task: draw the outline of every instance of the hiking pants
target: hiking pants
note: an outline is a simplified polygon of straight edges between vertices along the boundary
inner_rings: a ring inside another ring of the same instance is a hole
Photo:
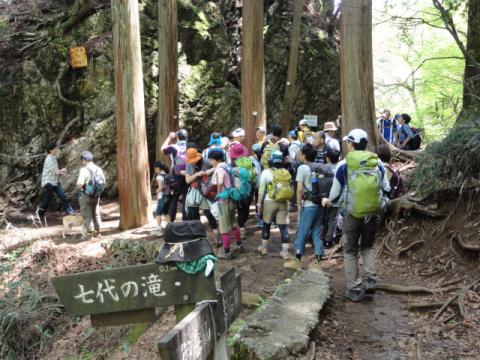
[[[251,200],[252,202],[253,193],[251,193],[245,202],[240,203],[237,208],[237,212],[238,214],[237,218],[238,222],[238,226],[241,228],[244,228],[247,221],[249,217],[250,208]]]
[[[333,243],[334,239],[334,235],[337,223],[337,216],[339,208],[337,207],[330,207],[326,209],[326,221],[328,228],[326,236],[326,241],[332,243]]]
[[[84,220],[84,227],[87,232],[92,232],[92,221],[93,223],[93,228],[96,232],[100,232],[100,226],[101,222],[99,202],[99,197],[95,197],[89,196],[83,193],[79,197],[80,211],[82,216]]]
[[[39,207],[39,215],[44,216],[53,198],[53,194],[56,193],[61,202],[65,212],[69,214],[75,213],[74,212],[72,207],[66,198],[63,188],[59,182],[57,186],[47,183],[43,188],[42,201]]]
[[[185,183],[185,185],[181,187],[179,191],[173,193],[169,208],[169,214],[171,222],[174,222],[176,217],[177,212],[178,202],[181,201],[181,203],[182,209],[181,207],[182,215],[182,221],[186,221],[187,217],[185,205],[185,201],[188,190],[188,187]]]
[[[188,207],[187,214],[187,220],[200,220],[200,208],[198,207]],[[213,230],[217,229],[218,225],[216,220],[209,209],[203,209],[203,213],[207,219],[212,230]]]
[[[300,211],[300,218],[298,224],[295,242],[296,255],[297,254],[303,255],[305,251],[305,245],[307,241],[309,233],[311,232],[314,245],[314,255],[324,256],[324,252],[323,243],[321,239],[321,233],[323,218],[323,208],[319,206],[310,206],[308,207],[302,207]]]
[[[374,240],[377,227],[376,216],[368,217],[359,219],[348,215],[344,218],[343,224],[344,258],[346,282],[347,289],[352,289],[358,287],[358,253],[360,248],[361,255],[363,259],[364,274],[364,278],[369,278],[375,281],[377,277],[375,266],[375,255],[373,247]]]

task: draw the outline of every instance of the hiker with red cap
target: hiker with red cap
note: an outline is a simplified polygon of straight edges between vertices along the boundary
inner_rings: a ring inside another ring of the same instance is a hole
[[[208,221],[211,228],[216,232],[217,226],[217,222],[210,210],[210,204],[208,200],[202,192],[202,183],[207,183],[214,170],[211,163],[208,159],[204,159],[200,153],[194,148],[190,148],[186,150],[187,161],[185,175],[186,181],[189,186],[188,192],[186,198],[187,220],[200,220],[200,210],[202,210]],[[221,151],[220,148],[214,151]]]
[[[253,162],[253,161],[248,155],[248,149],[243,145],[239,143],[235,143],[230,150],[230,155],[231,163],[232,167],[236,167],[246,169],[249,173],[250,181],[252,188],[257,176]],[[250,206],[253,195],[252,190],[244,199],[237,204],[237,208],[238,218],[237,216],[238,224],[240,229],[241,239],[245,239],[246,233],[245,225],[248,219],[249,215]]]

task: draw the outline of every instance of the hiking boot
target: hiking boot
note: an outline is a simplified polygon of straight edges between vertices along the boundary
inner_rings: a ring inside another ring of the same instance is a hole
[[[230,252],[228,253],[221,253],[216,255],[217,259],[221,260],[225,260],[229,261],[232,260],[232,253]]]
[[[284,263],[284,268],[293,270],[297,271],[302,269],[302,264],[300,260],[296,258],[295,259],[288,261]]]
[[[355,302],[359,302],[363,301],[365,297],[365,293],[363,289],[364,288],[360,289],[350,289],[345,292],[345,298],[350,301]]]
[[[280,255],[284,261],[285,259],[286,261],[291,259],[290,252],[289,254],[288,250],[282,250],[280,253]]]
[[[263,220],[259,220],[256,226],[258,228],[263,228],[263,224],[264,224]]]
[[[268,255],[268,251],[266,247],[264,246],[260,246],[256,249],[262,254],[260,255]]]
[[[240,239],[242,240],[246,239],[246,229],[244,228],[240,228]]]
[[[362,283],[363,288],[366,294],[374,294],[375,292],[375,287],[376,281],[370,277],[368,277],[364,279]]]
[[[39,207],[38,206],[35,212],[35,218],[41,226],[47,226],[45,212]]]
[[[241,245],[236,245],[233,250],[237,253],[242,254],[246,253],[245,252],[245,250],[243,244],[239,244]]]

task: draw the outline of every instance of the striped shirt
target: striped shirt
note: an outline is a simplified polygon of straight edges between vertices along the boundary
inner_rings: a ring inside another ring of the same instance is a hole
[[[45,160],[42,173],[41,187],[43,187],[47,184],[50,184],[54,186],[58,186],[59,182],[59,169],[57,159],[54,155],[48,154]]]

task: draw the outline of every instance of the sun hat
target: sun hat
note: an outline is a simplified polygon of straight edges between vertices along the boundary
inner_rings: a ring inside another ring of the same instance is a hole
[[[219,146],[223,145],[222,144],[221,134],[217,132],[213,132],[210,137],[210,140],[208,144],[206,145],[210,146],[214,145]]]
[[[323,131],[336,131],[338,130],[337,127],[336,127],[334,122],[325,122]]]
[[[186,158],[187,156],[186,162],[190,164],[198,162],[202,157],[200,153],[198,152],[196,148],[188,148],[186,152]]]
[[[368,141],[368,136],[366,132],[364,130],[360,129],[354,129],[350,131],[347,136],[343,137],[343,141],[348,141],[359,144],[363,138],[364,139]]]
[[[230,150],[230,158],[233,160],[238,159],[236,158],[244,157],[248,155],[248,149],[243,145],[239,143],[237,143],[233,145]]]
[[[200,221],[197,220],[193,221],[185,221],[170,223],[166,226],[164,236],[165,242],[156,259],[155,258],[156,263],[164,263],[172,261],[188,262],[196,260],[203,256],[213,253],[206,234],[204,227]]]
[[[256,131],[259,131],[266,134],[267,131],[265,127],[258,127],[257,126]]]
[[[245,136],[245,130],[242,128],[239,128],[235,129],[232,133],[232,135],[234,138],[241,137]]]

